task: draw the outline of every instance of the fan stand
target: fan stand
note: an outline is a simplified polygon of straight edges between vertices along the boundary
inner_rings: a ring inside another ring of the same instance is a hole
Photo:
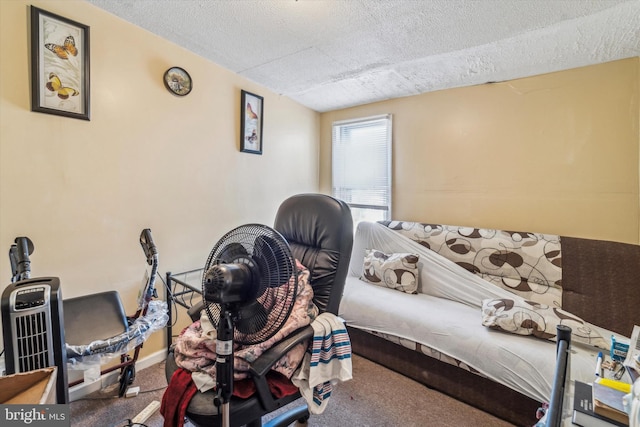
[[[228,304],[221,304],[221,314],[217,329],[216,352],[217,356],[216,361],[216,388],[217,392],[216,403],[222,415],[221,427],[230,427],[230,401],[233,391],[233,364],[234,360],[233,351],[233,344],[234,328],[231,309],[230,311]]]
[[[273,336],[285,323],[293,308],[293,302],[297,293],[298,280],[296,264],[286,239],[278,232],[270,227],[258,224],[250,224],[234,229],[221,238],[212,250],[205,265],[205,273],[203,277],[203,300],[218,305],[215,315],[209,306],[205,306],[207,315],[212,324],[217,324],[216,351],[216,395],[214,402],[221,416],[221,426],[230,427],[230,402],[233,392],[234,362],[234,341],[247,345],[265,341]],[[251,339],[235,334],[235,322],[256,318],[257,323],[249,328],[245,323],[241,329],[251,330],[250,334],[238,331]],[[274,303],[268,307],[263,306],[260,300],[262,297]]]

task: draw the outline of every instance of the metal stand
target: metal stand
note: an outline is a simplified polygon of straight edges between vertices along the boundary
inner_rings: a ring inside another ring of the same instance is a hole
[[[230,427],[230,401],[233,391],[233,342],[234,328],[230,310],[225,303],[221,307],[221,315],[217,330],[216,352],[217,356],[216,361],[216,383],[217,397],[222,404],[220,408],[222,415],[222,427]]]
[[[560,427],[562,420],[562,414],[567,377],[568,366],[569,362],[571,337],[571,328],[564,325],[557,325],[556,366],[551,397],[547,414],[547,421],[546,426],[551,427]]]

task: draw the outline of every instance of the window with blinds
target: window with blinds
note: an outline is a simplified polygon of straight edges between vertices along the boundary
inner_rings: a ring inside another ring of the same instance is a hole
[[[350,206],[353,218],[356,224],[361,221],[374,221],[390,219],[391,213],[391,175],[392,171],[391,160],[392,124],[391,115],[385,115],[354,120],[342,121],[333,123],[332,151],[332,190],[333,196],[343,200]]]

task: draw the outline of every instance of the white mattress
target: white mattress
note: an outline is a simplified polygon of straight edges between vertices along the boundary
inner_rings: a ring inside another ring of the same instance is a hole
[[[540,402],[547,402],[550,398],[555,366],[556,344],[533,337],[521,336],[492,330],[481,325],[481,310],[458,302],[423,294],[412,295],[366,283],[351,275],[347,279],[339,313],[351,327],[383,333],[416,342],[441,352],[466,364],[492,380],[502,384]],[[593,381],[597,349],[579,344],[572,344],[570,367],[570,378],[588,382]]]

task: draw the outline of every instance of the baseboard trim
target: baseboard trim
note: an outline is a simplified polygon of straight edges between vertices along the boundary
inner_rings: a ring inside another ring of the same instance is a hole
[[[89,383],[82,383],[70,388],[69,391],[69,403],[80,399],[92,393],[117,382],[119,375],[119,370],[115,370],[115,371],[102,375],[99,380]],[[163,349],[137,360],[135,367],[136,372],[161,362],[165,360],[167,356],[167,350]]]

